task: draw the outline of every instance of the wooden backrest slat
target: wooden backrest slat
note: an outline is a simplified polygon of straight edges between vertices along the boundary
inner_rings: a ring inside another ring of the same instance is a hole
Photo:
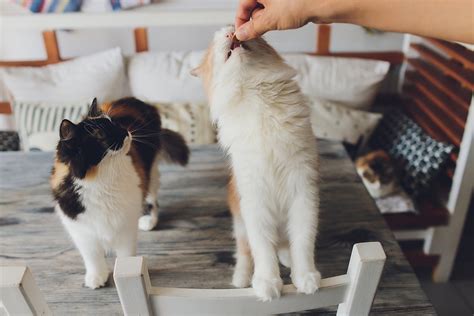
[[[465,123],[467,116],[467,112],[462,109],[457,107],[451,99],[438,90],[432,84],[417,73],[412,71],[406,72],[406,79],[419,89],[427,98],[431,100],[434,105],[460,129],[464,129]]]
[[[60,53],[56,33],[55,31],[44,31],[42,34],[48,62],[51,63],[57,63],[61,61]]]
[[[148,43],[148,35],[147,28],[137,28],[134,30],[135,50],[137,53],[141,52],[145,52],[149,50]]]
[[[12,110],[10,104],[7,102],[0,102],[0,114],[11,114],[12,112]]]
[[[434,128],[434,127],[430,120],[426,116],[426,114],[421,111],[414,102],[414,101],[410,99],[403,103],[406,112],[413,120],[417,122],[420,126],[429,136],[438,141],[444,142],[448,141],[446,136],[438,130]]]
[[[318,33],[317,42],[316,53],[319,54],[325,55],[330,53],[330,43],[331,29],[330,25],[326,25],[322,24],[322,25],[317,26],[318,30],[317,35]]]
[[[438,136],[440,132],[444,136],[442,141],[448,141],[458,147],[459,147],[461,140],[462,134],[462,130],[460,130],[447,123],[445,119],[442,117],[437,109],[416,87],[412,86],[406,86],[404,90],[407,95],[414,101],[413,103],[420,111],[424,113],[429,120],[433,127],[438,130]],[[417,123],[421,123],[417,121]]]
[[[474,52],[469,50],[465,47],[458,44],[436,39],[431,38],[427,38],[427,41],[443,51],[445,53],[452,58],[463,64],[464,67],[471,70],[474,70]]]
[[[469,70],[464,68],[452,60],[445,59],[439,54],[425,45],[421,44],[411,44],[412,48],[416,50],[422,57],[440,70],[444,73],[450,76],[459,81],[461,85],[471,90],[474,90],[474,71]]]
[[[467,89],[463,88],[457,81],[445,75],[433,66],[421,59],[417,58],[409,58],[408,63],[421,75],[427,80],[431,82],[436,88],[440,90],[446,94],[461,107],[462,107],[467,114],[467,110],[468,112],[472,92]]]

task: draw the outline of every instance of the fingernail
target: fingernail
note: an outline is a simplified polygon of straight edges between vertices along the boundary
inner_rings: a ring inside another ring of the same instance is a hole
[[[243,41],[247,40],[248,36],[248,32],[246,27],[245,26],[241,26],[235,33],[235,37],[236,36],[238,40]]]

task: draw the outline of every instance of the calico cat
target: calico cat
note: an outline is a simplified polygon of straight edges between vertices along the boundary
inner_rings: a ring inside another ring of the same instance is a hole
[[[242,43],[237,42],[233,37],[234,27],[226,27],[216,33],[201,65],[191,73],[202,78],[209,99],[212,118],[217,123],[219,143],[229,155],[233,174],[230,181],[228,197],[230,209],[233,216],[236,245],[236,262],[232,284],[237,287],[247,287],[251,283],[258,298],[264,302],[280,296],[282,281],[279,270],[278,258],[282,264],[291,268],[291,278],[298,291],[307,294],[313,293],[318,289],[321,276],[315,266],[314,254],[319,212],[318,173],[318,153],[310,122],[310,107],[293,78],[296,72],[287,65],[274,49],[261,38]]]
[[[378,150],[369,153],[364,156],[360,157],[356,160],[356,168],[357,172],[362,179],[370,195],[375,199],[384,197],[393,193],[399,189],[395,170],[388,154],[382,150]]]
[[[163,158],[184,166],[188,162],[189,150],[184,140],[178,133],[162,128],[158,111],[153,107],[133,98],[125,98],[114,102],[103,104],[99,107],[95,98],[85,119],[77,125],[67,120],[63,120],[60,127],[60,140],[57,146],[56,156],[50,182],[56,204],[55,209],[82,256],[86,269],[85,286],[93,289],[103,286],[107,280],[109,274],[104,255],[107,250],[114,250],[117,256],[135,256],[137,239],[137,225],[143,230],[151,230],[157,224],[158,218],[157,194],[159,183],[158,162]],[[144,207],[149,210],[149,214],[141,216]]]

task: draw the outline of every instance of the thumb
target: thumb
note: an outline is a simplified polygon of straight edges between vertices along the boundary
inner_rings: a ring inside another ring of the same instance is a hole
[[[235,34],[238,40],[240,41],[244,41],[253,39],[259,37],[268,31],[269,29],[264,25],[263,21],[264,20],[259,17],[260,18],[255,18],[250,20],[242,25],[238,28]]]

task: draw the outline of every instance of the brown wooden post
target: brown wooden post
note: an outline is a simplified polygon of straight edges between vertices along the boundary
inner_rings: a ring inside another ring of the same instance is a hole
[[[52,64],[53,63],[57,63],[61,61],[58,43],[55,31],[44,31],[42,34],[47,56],[47,62]]]
[[[137,53],[141,52],[145,52],[148,51],[148,39],[147,28],[142,27],[134,29],[134,33],[135,45],[135,49]]]
[[[329,54],[330,50],[330,40],[331,26],[329,25],[323,24],[317,26],[318,28],[318,34],[316,52],[318,54],[325,55]]]

